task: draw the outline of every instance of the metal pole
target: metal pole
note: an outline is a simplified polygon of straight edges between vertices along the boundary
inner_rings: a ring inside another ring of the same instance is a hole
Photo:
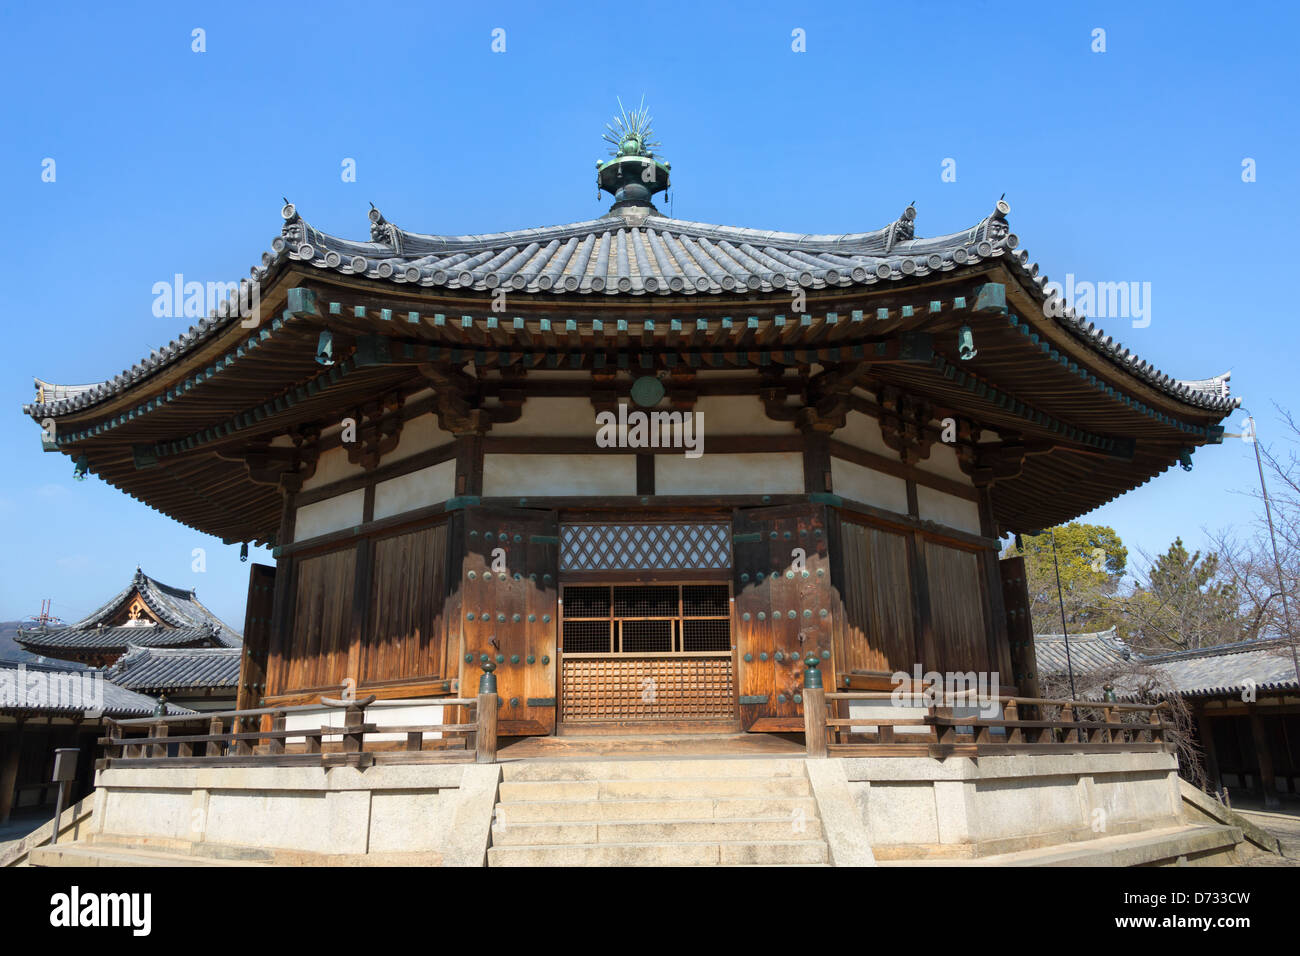
[[[1286,588],[1283,578],[1271,510],[1259,448],[1256,424],[1253,416],[1249,416],[1251,440],[1254,449],[1264,505],[1280,595],[1281,596],[1288,642],[1291,652],[1298,685],[1300,685],[1300,660],[1297,656],[1296,644],[1292,627]]]
[[[1051,537],[1055,575],[1058,592],[1058,600],[1062,624],[1062,632],[1066,650],[1067,664],[1072,700],[1077,700],[1070,648],[1063,599],[1063,593],[1059,575],[1059,566],[1056,543],[1053,529],[1049,529],[1048,533]]]

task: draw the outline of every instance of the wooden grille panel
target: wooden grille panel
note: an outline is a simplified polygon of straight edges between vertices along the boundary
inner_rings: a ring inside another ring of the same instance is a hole
[[[561,679],[560,719],[565,722],[668,720],[734,720],[736,703],[731,656],[698,658],[676,656],[647,658],[620,657],[565,659],[562,664]]]
[[[665,523],[661,524],[570,524],[561,526],[561,571],[627,570],[718,570],[730,568],[730,525],[717,523]]]

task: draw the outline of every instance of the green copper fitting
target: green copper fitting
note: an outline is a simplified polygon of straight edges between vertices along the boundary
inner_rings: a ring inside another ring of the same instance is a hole
[[[804,661],[805,667],[803,686],[806,688],[823,688],[823,680],[821,672],[817,669],[820,664],[819,658],[810,651]]]
[[[497,681],[494,672],[496,666],[490,659],[485,661],[482,665],[484,672],[480,679],[478,694],[495,694],[497,691]]]

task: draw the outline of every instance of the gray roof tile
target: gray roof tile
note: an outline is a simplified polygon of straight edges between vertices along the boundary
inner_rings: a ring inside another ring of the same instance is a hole
[[[999,200],[995,212],[970,229],[932,238],[913,238],[913,209],[882,229],[852,234],[802,234],[697,223],[633,210],[569,224],[477,235],[446,236],[408,232],[379,217],[378,241],[359,242],[329,235],[305,222],[291,204],[285,206],[285,226],[248,281],[261,283],[276,265],[295,260],[318,269],[430,288],[485,291],[503,286],[524,294],[707,295],[772,292],[797,286],[814,289],[868,287],[998,260],[1024,277],[1030,290],[1045,303],[1047,278],[1033,265],[1006,223],[1007,205]],[[34,417],[65,414],[100,402],[176,360],[239,319],[225,307],[215,311],[177,339],[108,381],[92,385],[60,386],[37,380],[37,401],[23,410]],[[1195,381],[1178,381],[1144,362],[1071,309],[1055,320],[1083,343],[1143,380],[1191,405],[1223,412],[1239,403],[1228,395],[1228,374]]]
[[[118,685],[132,690],[153,693],[169,693],[182,690],[218,689],[235,689],[238,685],[242,652],[241,648],[207,648],[167,649],[133,646],[108,671],[109,678]]]

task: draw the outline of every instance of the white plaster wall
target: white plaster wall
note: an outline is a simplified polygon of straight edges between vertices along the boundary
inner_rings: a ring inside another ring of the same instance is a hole
[[[303,480],[302,490],[310,490],[321,487],[342,479],[360,474],[364,471],[361,465],[353,465],[348,461],[346,448],[341,447],[328,449],[320,455],[315,472],[310,479]]]
[[[385,465],[407,458],[424,451],[449,444],[455,439],[451,433],[442,430],[438,425],[437,415],[427,413],[405,422],[396,448],[382,459],[381,464]]]
[[[350,492],[297,508],[295,517],[294,540],[299,541],[362,524],[364,509],[364,489],[357,489]]]
[[[980,534],[979,508],[975,502],[959,498],[918,484],[917,489],[918,510],[922,519],[974,534]]]
[[[365,709],[366,723],[375,723],[381,730],[366,734],[366,740],[405,740],[405,734],[386,734],[381,731],[384,726],[402,726],[433,725],[443,723],[445,709],[436,698],[414,698],[408,699],[376,701]],[[285,730],[292,731],[345,726],[345,711],[340,709],[318,712],[290,713],[285,715]],[[306,739],[302,737],[288,737],[286,743],[302,743]],[[437,739],[444,735],[440,732],[425,734],[426,739]],[[336,742],[338,737],[327,739]]]
[[[831,457],[832,485],[835,495],[901,514],[908,514],[906,480],[895,476],[888,475],[842,459]]]
[[[944,477],[966,486],[973,486],[971,479],[960,468],[955,449],[948,445],[936,442],[931,447],[929,456],[916,464],[918,470]]]
[[[846,425],[832,434],[832,439],[897,460],[899,455],[885,444],[878,421],[871,416],[861,412],[851,411],[846,414]]]
[[[636,460],[634,454],[553,455],[539,454],[518,455],[507,454],[484,455],[483,497],[521,497],[607,495],[636,495]]]
[[[793,423],[773,420],[766,415],[761,402],[756,396],[741,395],[737,396],[702,396],[697,401],[693,410],[703,415],[702,422],[705,436],[716,435],[793,435],[798,433]]]
[[[773,453],[707,454],[693,460],[678,454],[660,454],[655,456],[655,495],[719,494],[759,494],[804,493],[802,454],[797,452]]]
[[[379,519],[417,509],[444,501],[454,496],[456,462],[452,459],[414,472],[378,483],[375,489],[374,518]]]
[[[587,397],[529,397],[524,404],[520,420],[493,425],[491,437],[534,436],[571,437],[590,437],[594,449],[597,430],[595,408]]]

